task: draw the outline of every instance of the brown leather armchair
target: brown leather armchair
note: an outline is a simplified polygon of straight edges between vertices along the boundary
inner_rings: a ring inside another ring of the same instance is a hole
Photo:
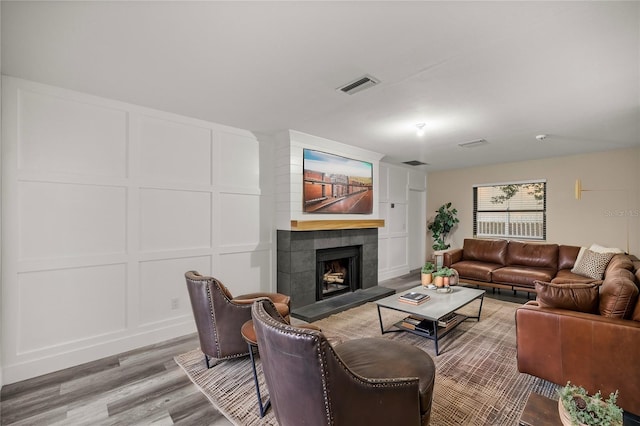
[[[252,313],[263,369],[272,407],[279,425],[284,426],[305,424],[310,426],[331,425],[425,425],[429,422],[435,373],[434,363],[427,353],[413,346],[387,339],[369,338],[350,340],[332,347],[322,332],[292,326],[286,323],[269,300],[263,299],[253,303]]]
[[[187,271],[185,275],[186,282],[199,337],[200,347],[205,356],[205,361],[208,368],[213,367],[210,363],[211,359],[220,360],[246,356],[249,354],[247,345],[240,332],[243,324],[251,319],[251,306],[254,301],[260,298],[268,298],[274,302],[280,315],[288,320],[289,316],[290,302],[289,296],[276,293],[254,293],[233,297],[227,288],[218,280],[212,277],[204,276],[195,271]]]

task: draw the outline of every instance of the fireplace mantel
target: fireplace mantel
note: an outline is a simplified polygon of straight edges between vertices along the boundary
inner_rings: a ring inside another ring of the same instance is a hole
[[[291,230],[294,231],[330,230],[351,229],[378,228],[385,226],[385,221],[382,219],[368,219],[364,220],[291,220]]]

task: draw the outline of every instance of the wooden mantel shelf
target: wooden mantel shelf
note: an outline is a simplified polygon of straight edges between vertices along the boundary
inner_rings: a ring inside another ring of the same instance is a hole
[[[383,219],[370,219],[366,220],[291,220],[291,231],[324,230],[354,229],[371,228],[377,228],[384,227],[385,223]]]

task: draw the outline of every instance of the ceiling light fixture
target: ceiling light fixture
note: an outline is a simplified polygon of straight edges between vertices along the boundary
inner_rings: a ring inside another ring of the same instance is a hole
[[[538,141],[542,141],[547,138],[547,135],[545,134],[540,134],[535,137]]]
[[[418,123],[417,125],[416,123],[417,133],[416,131],[417,136],[423,136],[425,133],[424,126],[425,128],[425,123]]]

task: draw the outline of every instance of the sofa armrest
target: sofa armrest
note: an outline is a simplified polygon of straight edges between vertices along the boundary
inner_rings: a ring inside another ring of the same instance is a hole
[[[640,322],[604,317],[599,315],[552,308],[542,308],[535,302],[529,302],[516,310],[516,334],[518,370],[544,379],[560,385],[565,385],[567,381],[583,386],[590,394],[600,390],[605,397],[619,389],[618,404],[625,410],[638,414],[640,410],[640,380],[629,380],[630,377],[640,377],[640,365],[637,361],[637,354],[640,347]]]
[[[463,248],[458,248],[460,249],[453,249],[448,251],[444,253],[443,265],[449,267],[453,264],[462,260]]]

